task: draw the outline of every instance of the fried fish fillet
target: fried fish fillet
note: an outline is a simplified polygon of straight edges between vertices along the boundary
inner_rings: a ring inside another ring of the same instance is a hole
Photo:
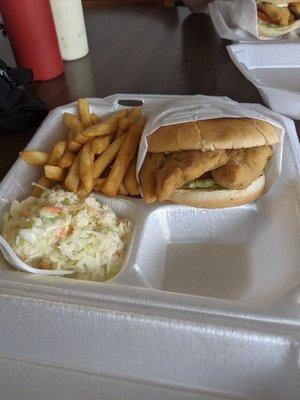
[[[148,204],[152,203],[156,201],[156,180],[157,172],[162,165],[164,161],[165,157],[164,153],[157,153],[153,154],[151,153],[147,153],[146,157],[143,163],[139,176],[142,193],[144,202]]]
[[[267,163],[268,158],[272,155],[272,148],[266,145],[266,146],[255,147],[251,148],[234,150],[227,150],[226,153],[229,158],[229,160],[226,165],[212,171],[212,176],[215,182],[228,189],[243,189],[247,187],[261,175]]]
[[[260,3],[257,5],[259,10],[263,11],[271,21],[278,24],[283,26],[287,26],[288,25],[294,21],[294,17],[291,13],[288,7],[277,7],[271,3],[267,3],[263,2],[265,3]]]
[[[167,199],[175,189],[181,187],[186,182],[197,178],[207,172],[226,164],[228,157],[226,154],[225,150],[207,151],[204,152],[199,150],[186,150],[188,151],[173,152],[167,155],[167,157],[161,169],[158,170],[157,177],[157,198],[159,201],[163,201]]]

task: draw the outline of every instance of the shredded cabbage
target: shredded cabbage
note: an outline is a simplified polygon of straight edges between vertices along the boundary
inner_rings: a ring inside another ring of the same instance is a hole
[[[199,178],[185,183],[183,187],[185,189],[198,189],[213,190],[224,189],[223,187],[216,183],[215,183],[213,179],[203,179]]]
[[[268,23],[264,21],[263,21],[258,18],[258,24],[260,25],[264,25],[269,27],[278,31],[282,31],[286,32],[286,29],[292,25],[294,23],[291,23],[287,25],[283,26],[281,26],[275,23]]]
[[[131,221],[118,219],[116,215],[109,206],[100,204],[94,197],[90,196],[83,201],[75,194],[59,188],[55,188],[51,190],[45,190],[40,198],[29,197],[20,202],[16,200],[12,202],[9,212],[4,214],[3,229],[2,233],[4,237],[19,257],[25,262],[34,267],[61,270],[76,270],[75,278],[100,281],[108,280],[119,272],[123,254],[132,226]]]

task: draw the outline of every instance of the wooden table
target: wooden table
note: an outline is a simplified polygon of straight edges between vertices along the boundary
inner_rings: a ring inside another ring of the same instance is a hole
[[[103,4],[96,1],[87,1],[85,5],[86,24],[90,47],[90,54],[81,60],[65,63],[65,74],[51,81],[35,83],[26,89],[44,99],[50,109],[72,101],[80,97],[102,97],[116,93],[186,94],[225,95],[237,101],[262,103],[262,99],[254,86],[244,78],[231,61],[225,48],[230,42],[220,39],[207,15],[193,15],[184,7],[167,8],[163,7],[144,7]],[[4,176],[17,157],[18,153],[26,144],[34,134],[34,130],[18,134],[0,133],[0,180]],[[7,38],[0,37],[0,53],[2,58],[12,66],[13,58]],[[300,122],[297,122],[298,133],[300,131]]]

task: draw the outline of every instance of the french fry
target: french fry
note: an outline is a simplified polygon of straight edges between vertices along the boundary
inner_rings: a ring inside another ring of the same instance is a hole
[[[115,112],[112,116],[105,120],[97,124],[86,129],[81,133],[88,138],[103,136],[111,134],[118,128],[119,120],[127,115],[128,110],[120,110]]]
[[[76,157],[76,153],[71,151],[68,149],[67,149],[64,154],[58,162],[57,164],[59,168],[66,169],[70,168]]]
[[[96,154],[100,154],[108,147],[110,143],[112,138],[111,135],[106,135],[108,136],[102,136],[93,140],[92,146],[93,152]]]
[[[90,192],[87,191],[84,186],[82,182],[80,181],[78,188],[77,193],[80,197],[86,197]]]
[[[54,181],[60,182],[64,180],[66,176],[66,171],[57,166],[45,165],[44,167],[45,177]]]
[[[84,128],[79,119],[77,116],[69,113],[64,113],[63,120],[64,120],[64,124],[70,129],[73,134],[73,136],[77,134],[82,132],[84,129]]]
[[[38,180],[37,184],[41,186],[46,188],[50,188],[51,186],[51,180],[49,179],[44,175]],[[43,189],[37,186],[35,186],[32,192],[32,196],[36,197],[40,197],[43,192]]]
[[[118,110],[111,114],[112,115],[108,118],[118,118],[119,121],[122,118],[126,117],[129,111],[128,109],[120,109],[122,110]]]
[[[80,180],[79,173],[79,159],[80,155],[79,153],[76,157],[76,158],[69,170],[64,182],[64,187],[68,190],[72,192],[76,193],[79,185]]]
[[[136,107],[133,107],[129,112],[127,116],[127,117],[132,125],[133,124],[137,122],[141,117],[141,112],[140,108]]]
[[[114,159],[125,140],[127,136],[127,134],[123,134],[125,135],[119,137],[119,138],[114,140],[110,145],[98,158],[94,163],[93,166],[93,179],[99,178],[102,173],[109,165]]]
[[[121,128],[124,132],[128,130],[131,124],[131,120],[130,122],[129,118],[125,117],[121,119],[120,118],[119,124],[119,128]]]
[[[156,180],[157,172],[162,162],[164,157],[162,153],[158,153],[154,154],[148,153],[143,163],[139,176],[142,194],[144,202],[148,204],[155,202],[157,198],[157,193]]]
[[[58,162],[58,160],[62,157],[65,152],[67,146],[67,142],[65,141],[60,141],[55,144],[49,157],[48,164],[49,165],[56,166]]]
[[[85,126],[80,122],[79,118],[75,115],[69,113],[65,113],[64,116],[64,122],[66,125],[70,130],[72,136],[72,140],[80,144],[84,144],[88,139],[84,136],[83,137],[82,133],[84,130]],[[72,145],[73,148],[76,147],[73,143]]]
[[[105,182],[102,187],[102,192],[109,197],[113,197],[117,194],[119,187],[124,178],[126,172],[130,164],[136,153],[139,143],[143,128],[146,122],[146,117],[142,117],[136,124],[132,125],[128,131],[126,139],[122,145],[110,172]]]
[[[67,148],[69,147],[69,143],[72,139],[73,141],[73,135],[71,130],[69,128],[67,131]]]
[[[91,141],[90,139],[91,146],[91,150],[89,154],[90,154],[90,162],[91,168],[93,171],[93,166],[95,155],[94,151],[93,150],[93,140],[94,142],[93,138]]]
[[[74,140],[73,133],[70,129],[68,132],[68,137],[67,146],[68,150],[76,152],[79,151],[82,146],[77,142]]]
[[[92,126],[88,128],[83,131],[83,135],[87,138],[87,141],[89,138],[103,136],[111,134],[117,129],[118,125],[118,119],[114,117],[115,118],[110,118],[104,121]]]
[[[37,151],[27,152],[21,152],[20,156],[26,161],[34,165],[44,166],[44,174],[37,183],[45,187],[51,187],[52,182],[63,182],[64,188],[85,197],[93,189],[102,191],[102,187],[111,192],[124,194],[138,195],[138,189],[136,179],[134,175],[135,169],[135,162],[130,163],[135,155],[145,119],[141,119],[140,108],[124,109],[116,111],[103,121],[95,114],[91,113],[88,102],[84,99],[78,99],[78,116],[70,113],[64,113],[63,117],[64,123],[68,130],[68,141],[61,140],[55,144],[50,155],[44,152]],[[103,171],[115,160],[108,178],[99,178]],[[32,194],[38,196],[42,193],[42,189],[35,187]],[[117,176],[117,184],[112,185],[111,180]],[[95,154],[99,154],[98,158],[94,161]],[[137,125],[132,128],[132,124]]]
[[[84,135],[83,137],[82,133],[84,130],[84,125],[80,122],[78,117],[75,115],[67,113],[64,113],[64,122],[66,126],[70,129],[70,133],[72,136],[72,140],[80,144],[84,144],[88,140]],[[76,147],[73,143],[72,147]]]
[[[93,186],[93,178],[92,174],[93,168],[93,156],[92,145],[91,141],[88,141],[82,148],[80,152],[79,163],[79,175],[84,188],[87,193],[91,193]]]
[[[87,142],[89,138],[84,135],[80,133],[78,133],[74,136],[74,140],[78,143],[82,145],[83,144]]]
[[[80,118],[81,123],[85,128],[90,126],[92,121],[91,119],[91,115],[88,102],[84,99],[78,99],[78,111]]]
[[[76,140],[72,140],[68,142],[68,150],[73,151],[71,152],[76,152],[80,150],[82,146],[82,145],[75,141]]]
[[[93,112],[91,115],[91,125],[94,125],[100,122],[100,118],[95,114]]]
[[[32,165],[38,166],[42,166],[48,163],[49,156],[47,153],[35,150],[31,150],[33,151],[23,151],[19,152],[19,156],[26,162]]]
[[[123,135],[124,133],[128,131],[128,130],[132,124],[137,122],[141,116],[140,109],[139,109],[135,107],[130,110],[127,116],[128,117],[125,117],[120,120],[118,129],[115,135],[115,138],[119,138],[118,137]]]
[[[115,137],[115,139],[123,135],[124,135],[125,132],[119,127],[116,132]]]
[[[136,177],[136,158],[134,158],[131,162],[126,172],[124,180],[125,186],[128,192],[131,196],[138,196],[139,194],[139,189]]]
[[[126,196],[128,195],[128,192],[125,186],[124,182],[121,182],[121,183],[118,190],[118,194]]]
[[[48,160],[48,165],[50,166],[54,166],[56,165],[58,161],[64,153],[67,145],[67,141],[58,141],[54,146]],[[48,176],[47,178],[44,174],[38,181],[37,183],[42,186],[47,188],[51,187],[52,181]],[[43,192],[42,188],[36,187],[32,190],[32,195],[35,197],[39,197]]]
[[[97,191],[101,191],[101,188],[103,184],[104,183],[106,178],[98,178],[93,180],[93,190]]]

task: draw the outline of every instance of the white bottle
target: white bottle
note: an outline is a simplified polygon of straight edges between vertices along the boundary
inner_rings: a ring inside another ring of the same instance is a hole
[[[62,58],[67,61],[74,60],[84,57],[89,51],[86,33],[84,18],[81,0],[50,0],[57,34]]]

